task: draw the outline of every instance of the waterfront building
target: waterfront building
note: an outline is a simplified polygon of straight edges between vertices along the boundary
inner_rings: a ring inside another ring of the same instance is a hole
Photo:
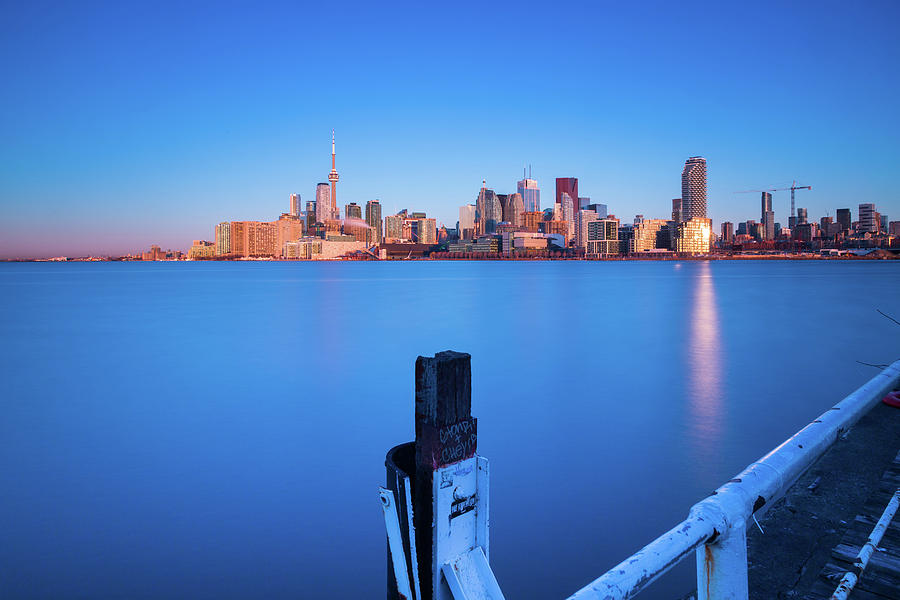
[[[342,223],[340,219],[329,219],[324,222],[325,229],[325,233],[326,237],[331,234],[335,234],[339,235],[342,231]]]
[[[672,200],[672,220],[676,223],[682,222],[682,198],[677,198]]]
[[[833,235],[829,235],[829,233],[832,228],[833,222],[833,218],[829,216],[824,216],[820,218],[819,227],[819,232],[822,237],[833,237]]]
[[[215,240],[216,256],[226,256],[232,253],[231,233],[232,229],[230,222],[222,222],[217,225],[215,229]]]
[[[573,200],[573,213],[575,208],[574,204],[579,196],[578,191],[578,178],[556,178],[556,193],[555,202],[561,204],[562,204],[563,194],[567,194]]]
[[[808,213],[806,208],[797,208],[797,216],[796,225],[802,225],[808,223]]]
[[[330,184],[330,201],[331,219],[339,220],[340,218],[336,201],[336,186],[339,179],[339,176],[336,170],[335,157],[335,140],[334,129],[332,132],[332,167],[328,177]]]
[[[587,227],[586,256],[591,257],[599,257],[619,254],[619,241],[618,237],[619,227],[619,220],[606,218],[588,222]]]
[[[276,237],[274,249],[278,257],[282,256],[284,245],[286,241],[295,241],[302,237],[304,233],[303,222],[299,217],[288,213],[280,215],[279,220],[275,222],[276,230]]]
[[[523,212],[540,212],[540,190],[536,180],[529,178],[524,178],[517,182],[517,193],[521,195],[523,200]]]
[[[245,256],[258,257],[271,257],[276,255],[277,229],[275,222],[269,222],[249,221],[245,230]]]
[[[675,251],[680,253],[699,254],[709,253],[710,249],[712,230],[712,224],[711,219],[705,218],[694,217],[678,225],[675,243]]]
[[[688,159],[685,163],[682,174],[682,221],[688,221],[694,218],[706,219],[707,215],[707,163],[704,157],[695,156]]]
[[[283,251],[284,257],[289,259],[312,260],[331,260],[340,258],[354,252],[361,252],[366,250],[366,244],[355,240],[352,236],[345,236],[339,235],[330,240],[324,240],[319,238],[305,237],[293,242],[286,242]]]
[[[236,256],[246,256],[246,236],[247,222],[241,221],[234,221],[230,223],[231,229],[231,250],[230,254]]]
[[[404,219],[402,215],[391,215],[384,218],[385,229],[384,232],[384,242],[398,242],[402,240],[402,234]]]
[[[416,239],[419,244],[430,244],[432,245],[437,243],[437,239],[436,220],[433,218],[423,218],[417,220],[417,237]]]
[[[332,218],[331,211],[331,191],[329,183],[318,183],[316,189],[316,222],[324,224],[328,220]]]
[[[661,248],[667,248],[668,244],[660,246],[661,238],[660,232],[667,226],[668,221],[664,219],[645,219],[642,215],[638,215],[635,219],[627,249],[631,253],[641,253]]]
[[[476,202],[476,235],[482,235],[488,233],[492,233],[496,230],[496,226],[502,219],[502,209],[499,199],[493,190],[486,188],[486,182],[483,180],[483,185],[478,195]]]
[[[474,238],[476,213],[476,206],[472,204],[468,204],[460,207],[459,210],[459,220],[458,224],[459,238],[461,240],[470,240]]]
[[[875,204],[871,203],[863,203],[858,205],[859,211],[859,229],[860,233],[877,233],[880,224],[876,218]]]
[[[365,221],[374,230],[374,244],[381,244],[383,239],[383,225],[381,213],[381,206],[378,199],[367,201],[365,213]]]
[[[300,217],[301,213],[301,198],[299,194],[290,194],[290,203],[289,214],[296,217]]]
[[[359,205],[354,202],[350,202],[352,203],[345,205],[345,219],[362,219],[362,209]]]
[[[734,232],[734,223],[726,221],[722,223],[721,228],[721,234],[722,240],[725,244],[729,244],[733,243],[735,233]],[[773,228],[774,230],[774,223]]]
[[[202,240],[194,240],[188,254],[188,258],[196,260],[199,259],[205,259],[214,258],[216,255],[216,244],[213,242]]]

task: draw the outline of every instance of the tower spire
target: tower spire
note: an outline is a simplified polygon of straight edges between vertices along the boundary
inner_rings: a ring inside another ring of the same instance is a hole
[[[339,180],[339,176],[336,170],[335,151],[335,133],[333,128],[332,133],[332,168],[328,176],[328,179],[331,185],[331,209],[332,219],[337,220],[340,218],[338,208],[337,210],[336,195],[336,184]]]

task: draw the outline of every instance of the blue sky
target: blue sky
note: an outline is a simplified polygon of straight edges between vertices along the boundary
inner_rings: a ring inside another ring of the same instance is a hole
[[[212,239],[214,223],[226,220],[272,220],[287,209],[292,191],[309,200],[330,168],[330,132],[337,130],[340,205],[380,198],[387,215],[403,207],[423,211],[452,227],[460,205],[475,200],[482,178],[499,193],[511,192],[525,164],[532,164],[546,203],[553,196],[554,177],[578,176],[581,193],[607,205],[620,218],[667,216],[671,198],[680,196],[680,169],[687,156],[704,155],[709,162],[709,213],[716,223],[759,218],[759,195],[732,192],[788,184],[795,179],[814,188],[797,194],[813,218],[868,201],[900,221],[900,43],[896,34],[900,3],[589,3],[290,3],[6,3],[0,46],[0,256],[129,252],[155,244],[185,250],[193,239]],[[787,223],[789,193],[775,194],[776,221]]]

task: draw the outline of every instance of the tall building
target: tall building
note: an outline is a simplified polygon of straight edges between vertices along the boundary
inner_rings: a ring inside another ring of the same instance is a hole
[[[474,238],[476,206],[471,204],[460,206],[459,210],[458,233],[460,240],[470,240]]]
[[[421,244],[437,244],[437,239],[436,220],[433,218],[424,218],[418,219],[417,228],[417,242]]]
[[[316,189],[316,222],[324,224],[328,220],[332,219],[331,208],[331,193],[330,184],[326,183],[318,183]]]
[[[732,222],[726,222],[728,221],[722,223],[721,228],[722,241],[727,244],[731,244],[734,239],[734,226]]]
[[[381,206],[378,199],[368,201],[366,205],[365,218],[366,223],[374,229],[374,244],[381,244],[383,240],[383,224],[381,214]]]
[[[682,212],[682,198],[677,198],[672,200],[672,220],[676,223],[682,222],[683,213]]]
[[[608,217],[608,206],[605,204],[594,203],[596,204],[588,204],[588,210],[592,210],[598,214],[599,218],[604,219]]]
[[[578,197],[578,205],[575,210],[586,210],[591,203],[591,197]]]
[[[476,201],[476,236],[495,232],[496,226],[502,219],[502,209],[499,200],[493,190],[486,188],[486,182],[484,181]]]
[[[638,215],[635,219],[627,249],[631,253],[639,253],[660,248],[660,231],[667,226],[668,221],[664,219],[645,219],[642,215]],[[623,251],[627,250],[622,248]]]
[[[694,218],[707,218],[707,167],[706,158],[695,156],[688,159],[685,163],[682,174],[682,221],[688,221]]]
[[[531,212],[527,211],[522,214],[522,227],[524,227],[525,231],[534,233],[539,232],[540,224],[543,220],[543,213],[539,211]]]
[[[841,209],[837,209],[836,214],[836,221],[840,226],[842,232],[849,232],[851,228],[852,222],[851,212],[849,208],[843,208]]]
[[[517,182],[517,192],[521,195],[523,200],[524,212],[540,212],[540,190],[536,181],[529,177]]]
[[[587,231],[588,223],[594,221],[598,220],[602,217],[592,210],[580,210],[578,213],[575,234],[575,246],[581,248],[585,248],[587,240]]]
[[[876,218],[875,204],[871,203],[859,204],[859,229],[860,233],[877,233],[880,225]]]
[[[336,170],[335,151],[335,140],[334,129],[332,132],[332,167],[328,177],[330,184],[330,196],[331,203],[330,207],[331,211],[331,219],[339,219],[340,217],[337,207],[336,200],[336,185],[339,179],[339,176]]]
[[[315,200],[306,202],[305,225],[305,229],[308,231],[312,229],[315,224],[317,220],[316,215],[316,208],[317,204]]]
[[[279,257],[284,257],[283,251],[285,242],[291,242],[299,240],[303,235],[304,231],[303,226],[303,222],[300,218],[289,213],[285,213],[275,222],[276,230],[275,255]]]
[[[707,253],[710,251],[710,245],[712,234],[711,228],[712,224],[710,219],[695,217],[678,225],[675,243],[675,251],[681,253],[688,253],[692,254]]]
[[[575,234],[575,220],[576,202],[575,198],[570,196],[567,192],[563,192],[561,203],[561,220],[567,222],[567,239],[573,239]]]
[[[215,229],[215,252],[217,256],[225,256],[231,254],[232,250],[231,235],[231,222],[222,222],[217,225]]]
[[[524,204],[522,195],[517,193],[505,195],[505,201],[501,201],[502,216],[502,220],[516,227],[520,226],[522,218],[521,216],[524,211]],[[502,194],[497,196],[503,198]]]
[[[403,240],[403,229],[404,217],[400,215],[392,215],[384,217],[384,238],[385,242],[397,242]]]
[[[775,236],[774,221],[774,212],[772,208],[772,197],[771,193],[765,192],[761,192],[761,238],[764,240],[774,240]]]
[[[802,225],[808,223],[808,212],[806,208],[797,208],[797,218],[796,225]]]
[[[586,255],[596,257],[614,255],[619,253],[619,239],[618,235],[619,223],[618,219],[599,219],[587,223]]]
[[[345,218],[350,219],[362,219],[362,208],[354,202],[350,202],[352,203],[345,205]]]
[[[555,202],[561,204],[565,192],[573,201],[573,214],[576,207],[574,204],[577,203],[578,195],[578,178],[556,178],[556,193]]]
[[[301,214],[301,198],[299,194],[290,194],[290,208],[289,212],[292,216],[299,217]]]

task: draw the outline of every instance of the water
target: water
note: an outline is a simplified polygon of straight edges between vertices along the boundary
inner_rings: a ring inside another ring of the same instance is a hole
[[[508,598],[564,598],[685,517],[690,506],[872,376],[875,370],[855,361],[882,363],[898,358],[898,329],[874,310],[900,315],[900,262],[412,262],[386,263],[160,263],[0,264],[0,402],[0,598],[380,598],[384,595],[386,541],[376,487],[384,481],[383,455],[391,446],[413,438],[414,359],[446,349],[468,351],[473,356],[473,413],[479,420],[479,452],[491,460],[492,566]],[[691,588],[694,568],[688,563],[644,596],[669,599]]]

